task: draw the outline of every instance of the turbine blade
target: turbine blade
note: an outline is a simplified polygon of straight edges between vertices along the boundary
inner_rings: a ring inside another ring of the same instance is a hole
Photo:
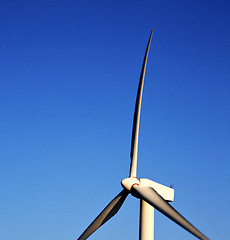
[[[204,235],[189,222],[179,213],[166,201],[152,188],[148,187],[134,185],[131,191],[132,194],[137,197],[144,200],[163,214],[165,215],[173,221],[194,235],[198,238],[204,240],[208,240],[208,238]]]
[[[94,232],[111,218],[116,214],[124,202],[129,193],[127,190],[123,190],[107,205],[104,209],[89,226],[82,234],[78,239],[79,240],[84,240],[86,239]]]
[[[140,78],[139,83],[136,100],[134,116],[133,121],[132,136],[131,147],[130,158],[131,156],[130,175],[128,176],[132,177],[136,177],[137,160],[138,144],[139,126],[140,118],[140,114],[142,97],[143,87],[145,74],[146,66],[148,55],[150,45],[152,37],[153,31],[152,29],[150,36],[149,41],[147,46],[143,63]]]

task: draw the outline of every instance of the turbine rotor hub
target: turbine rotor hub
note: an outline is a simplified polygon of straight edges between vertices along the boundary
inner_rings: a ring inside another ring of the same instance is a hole
[[[121,181],[121,184],[123,188],[129,191],[131,191],[133,186],[136,185],[138,185],[139,187],[140,181],[135,177],[128,177],[130,178],[126,178]]]

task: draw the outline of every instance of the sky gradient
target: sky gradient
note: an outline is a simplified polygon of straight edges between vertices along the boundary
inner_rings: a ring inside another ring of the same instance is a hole
[[[175,193],[175,201],[171,204],[200,230],[211,239],[228,239],[230,235],[229,221],[230,177],[230,39],[230,1],[199,1],[195,0],[155,1],[146,0],[126,1],[94,1],[90,0],[54,1],[22,1],[0,0],[0,190],[0,239],[9,240],[15,239],[20,240],[75,240],[89,224],[121,189],[120,181],[128,176],[129,172],[132,123],[137,87],[143,59],[150,31],[154,28],[147,66],[141,114],[138,159],[138,177],[145,177],[168,186],[174,183]],[[90,239],[138,239],[139,209],[139,201],[129,196],[118,214],[93,235]],[[155,210],[155,239],[180,239],[193,240],[193,236]]]

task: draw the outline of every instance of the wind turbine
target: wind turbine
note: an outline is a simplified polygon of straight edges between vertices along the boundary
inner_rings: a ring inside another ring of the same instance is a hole
[[[129,193],[140,200],[140,217],[139,240],[154,240],[154,208],[155,208],[173,221],[198,238],[204,240],[208,240],[208,238],[204,235],[187,220],[168,203],[174,200],[174,189],[168,187],[147,179],[143,178],[138,179],[136,176],[137,168],[138,137],[139,133],[139,129],[140,115],[142,96],[144,79],[148,54],[153,32],[152,29],[145,54],[140,77],[136,100],[133,123],[131,147],[130,158],[131,156],[130,172],[129,177],[121,181],[121,184],[124,189],[112,200],[81,235],[77,240],[85,240],[94,232],[117,213],[124,202]]]

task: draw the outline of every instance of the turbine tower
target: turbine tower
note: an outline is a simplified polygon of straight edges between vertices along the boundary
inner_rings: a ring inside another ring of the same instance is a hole
[[[147,179],[143,178],[138,179],[136,176],[137,168],[138,137],[139,133],[140,114],[144,79],[148,54],[153,32],[152,29],[145,54],[140,77],[136,100],[133,122],[131,149],[130,155],[131,159],[130,170],[129,177],[121,181],[121,184],[124,189],[111,201],[82,234],[77,240],[85,240],[94,232],[117,213],[124,202],[129,193],[140,200],[140,217],[139,240],[154,240],[154,207],[156,209],[199,239],[208,240],[208,238],[204,235],[170,205],[168,202],[172,202],[174,198],[174,189],[168,187]]]

